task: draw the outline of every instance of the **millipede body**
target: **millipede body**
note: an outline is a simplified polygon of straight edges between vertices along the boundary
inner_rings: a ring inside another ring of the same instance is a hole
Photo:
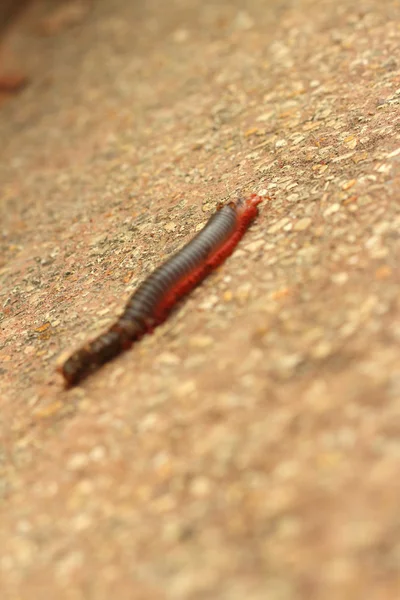
[[[58,371],[62,374],[68,387],[74,385],[94,370],[110,360],[165,320],[175,303],[192,289],[229,256],[258,212],[258,205],[263,198],[253,193],[247,200],[242,198],[225,205],[221,205],[204,227],[190,242],[158,268],[138,287],[129,300],[121,316],[108,330],[76,351],[58,367]]]

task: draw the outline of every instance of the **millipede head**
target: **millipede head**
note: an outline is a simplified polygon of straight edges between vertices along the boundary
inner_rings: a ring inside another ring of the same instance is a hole
[[[245,202],[248,207],[254,207],[261,203],[265,198],[265,196],[261,196],[255,193],[252,193],[249,198],[245,199]]]
[[[239,217],[243,218],[247,221],[251,219],[258,214],[258,210],[257,206],[266,198],[257,194],[253,193],[249,197],[245,198],[240,198],[235,202],[231,204],[235,209]]]

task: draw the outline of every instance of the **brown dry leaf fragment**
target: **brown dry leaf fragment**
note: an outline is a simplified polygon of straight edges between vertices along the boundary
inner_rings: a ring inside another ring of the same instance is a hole
[[[129,283],[131,280],[134,274],[134,273],[135,272],[131,271],[123,278],[123,282],[125,283]]]
[[[53,402],[47,406],[44,407],[35,411],[34,413],[34,417],[38,419],[42,419],[50,417],[57,413],[62,409],[64,405],[61,401],[58,400]]]
[[[254,127],[249,129],[244,133],[245,137],[249,137],[253,135],[258,133],[259,129],[256,127]]]
[[[46,322],[37,328],[35,328],[35,332],[40,333],[44,332],[45,331],[51,326],[50,322]]]
[[[271,294],[271,298],[274,300],[278,300],[283,299],[291,295],[293,291],[292,288],[287,287],[277,290]]]
[[[343,201],[343,205],[346,206],[355,202],[356,200],[357,202],[358,196],[356,195],[352,195]]]
[[[354,186],[356,182],[356,180],[354,179],[352,180],[350,180],[343,183],[341,187],[342,187],[343,190],[347,190]]]

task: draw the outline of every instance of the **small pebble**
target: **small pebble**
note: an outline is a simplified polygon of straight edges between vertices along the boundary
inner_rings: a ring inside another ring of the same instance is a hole
[[[270,120],[274,115],[275,114],[274,111],[270,111],[260,115],[256,120],[260,122],[264,122]]]
[[[213,344],[213,340],[214,339],[209,336],[203,335],[195,335],[197,336],[193,336],[189,339],[189,343],[191,347],[196,348],[205,348],[210,346]]]
[[[400,153],[400,148],[397,148],[397,149],[391,152],[387,155],[387,158],[393,158],[399,155]]]
[[[248,299],[251,291],[251,287],[252,287],[250,283],[244,283],[237,288],[235,295],[236,299],[238,300],[240,304],[245,304]]]
[[[159,364],[168,366],[171,365],[176,365],[180,363],[181,359],[176,355],[167,351],[160,353],[156,359]]]
[[[244,247],[245,250],[251,253],[255,252],[261,248],[265,243],[266,242],[262,239],[258,240],[257,240],[248,244]]]
[[[213,294],[207,297],[199,306],[202,310],[208,310],[215,306],[218,303],[219,299],[217,295]]]
[[[176,229],[176,223],[172,221],[170,222],[165,224],[164,229],[168,232],[174,232]]]
[[[81,470],[89,464],[89,458],[87,454],[81,453],[74,453],[67,462],[66,465],[68,470],[73,471]]]
[[[321,359],[325,358],[331,354],[332,350],[332,346],[327,340],[323,340],[318,343],[312,348],[310,353],[313,358],[317,359]]]
[[[175,393],[176,393],[178,397],[185,397],[195,392],[197,388],[197,383],[193,380],[187,380],[183,382],[178,384],[175,389]]]
[[[334,284],[339,285],[343,285],[347,282],[349,278],[348,273],[344,272],[338,272],[340,273],[336,273],[331,276],[331,280]]]
[[[27,345],[24,350],[24,354],[28,355],[32,355],[36,353],[36,349],[35,346],[31,345]]]
[[[233,292],[230,290],[226,290],[223,295],[223,300],[226,302],[230,302],[233,298]]]
[[[194,479],[191,483],[190,488],[190,492],[193,496],[201,498],[201,497],[205,497],[209,495],[211,489],[211,485],[210,480],[203,476],[199,476]]]
[[[313,219],[306,217],[297,221],[294,225],[294,231],[298,231],[298,232],[306,230],[311,224]]]
[[[172,35],[172,38],[174,42],[178,44],[186,42],[189,38],[189,34],[190,35],[188,30],[183,28],[182,28],[175,30]]]
[[[272,234],[277,232],[285,226],[285,225],[291,220],[286,217],[285,217],[281,219],[276,223],[270,227],[269,228],[267,231],[267,233]]]
[[[325,210],[323,214],[324,217],[327,217],[339,211],[340,209],[340,204],[338,203],[334,203]]]

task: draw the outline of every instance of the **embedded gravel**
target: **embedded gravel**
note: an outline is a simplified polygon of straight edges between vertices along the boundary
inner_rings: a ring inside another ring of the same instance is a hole
[[[400,590],[400,293],[400,27],[400,6],[397,0],[296,0],[129,2],[99,0],[93,3],[75,2],[62,15],[49,16],[46,2],[31,4],[13,28],[12,47],[29,74],[30,86],[0,106],[0,586],[2,599],[124,599],[382,600],[399,598]],[[55,370],[56,358],[108,327],[140,281],[201,228],[218,203],[252,191],[270,196],[235,253],[180,306],[163,326],[73,390],[65,391]]]

